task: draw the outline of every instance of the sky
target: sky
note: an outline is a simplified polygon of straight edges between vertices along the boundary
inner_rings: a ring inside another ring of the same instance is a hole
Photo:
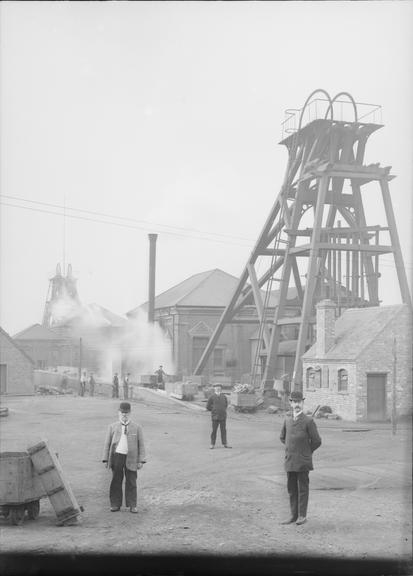
[[[193,274],[217,268],[239,277],[282,184],[287,162],[286,148],[279,145],[286,108],[301,108],[312,90],[323,88],[333,95],[344,89],[357,101],[381,105],[383,127],[369,138],[365,161],[390,165],[397,178],[389,184],[407,273],[412,276],[412,105],[413,3],[407,2],[7,2],[0,3],[0,325],[12,335],[36,322],[41,322],[50,278],[54,275],[57,263],[72,264],[82,302],[96,303],[122,315],[147,300],[149,248],[147,233],[158,233],[156,290],[158,294]],[[384,305],[401,302],[393,260],[388,254],[383,259],[380,297]],[[367,224],[384,224],[377,186],[366,199]]]

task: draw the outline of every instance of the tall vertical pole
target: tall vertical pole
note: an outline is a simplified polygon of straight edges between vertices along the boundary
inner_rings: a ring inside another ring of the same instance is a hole
[[[82,338],[79,338],[79,368],[78,366],[79,382],[81,378],[82,368]]]
[[[397,367],[397,353],[396,348],[397,342],[395,337],[393,340],[393,365],[392,388],[392,410],[391,414],[392,428],[392,435],[396,435],[397,425],[397,410],[396,403],[397,399],[396,394],[396,389]]]
[[[148,300],[148,322],[153,324],[154,320],[155,300],[155,282],[156,260],[156,246],[157,234],[148,234],[150,244],[149,259],[149,289]]]

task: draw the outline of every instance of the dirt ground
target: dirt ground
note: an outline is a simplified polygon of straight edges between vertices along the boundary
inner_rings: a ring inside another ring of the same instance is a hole
[[[78,526],[56,527],[56,515],[47,498],[41,500],[40,515],[36,520],[25,519],[23,526],[14,526],[4,518],[0,518],[1,555],[26,553],[37,555],[62,553],[73,557],[86,554],[211,555],[215,558],[254,555],[305,558],[396,561],[401,567],[412,566],[411,465],[411,423],[398,425],[397,434],[393,435],[389,424],[363,425],[340,421],[316,420],[323,443],[314,456],[314,470],[310,475],[310,498],[307,524],[302,526],[278,524],[289,515],[283,459],[284,448],[278,439],[283,417],[261,411],[251,414],[228,413],[228,438],[233,450],[223,449],[218,442],[215,450],[209,450],[210,416],[199,401],[197,405],[169,399],[161,393],[140,388],[133,402],[133,419],[142,425],[148,453],[147,463],[138,474],[138,515],[131,514],[125,507],[120,513],[110,513],[108,491],[111,474],[100,459],[107,426],[117,419],[118,401],[103,397],[52,396],[6,397],[1,405],[9,407],[9,416],[0,418],[0,451],[24,450],[44,438],[56,453],[77,500],[85,508]]]

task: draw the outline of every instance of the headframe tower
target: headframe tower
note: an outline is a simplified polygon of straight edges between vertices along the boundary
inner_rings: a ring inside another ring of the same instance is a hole
[[[254,301],[259,327],[257,355],[252,370],[252,383],[258,377],[262,386],[275,377],[283,326],[296,325],[298,330],[293,372],[290,376],[292,388],[302,389],[302,355],[314,340],[315,304],[324,297],[333,300],[340,311],[348,307],[379,306],[379,259],[385,253],[393,256],[402,302],[412,306],[389,189],[389,182],[394,178],[389,167],[383,167],[378,163],[365,165],[365,151],[369,137],[383,125],[374,122],[381,107],[367,104],[357,104],[349,93],[341,92],[332,98],[324,89],[316,89],[307,99],[302,109],[286,111],[287,117],[284,123],[282,144],[288,149],[288,161],[283,184],[231,298],[196,367],[195,374],[201,374],[226,324],[232,322],[245,304]],[[368,223],[364,189],[371,195],[378,192],[381,198],[386,220],[384,224]],[[287,299],[289,288],[295,289],[299,309],[292,318],[288,308]],[[279,290],[278,305],[269,311],[269,296],[274,289]],[[343,120],[343,108],[351,109],[350,119]],[[259,354],[266,357],[264,368],[260,370]],[[258,260],[265,271],[258,273]]]

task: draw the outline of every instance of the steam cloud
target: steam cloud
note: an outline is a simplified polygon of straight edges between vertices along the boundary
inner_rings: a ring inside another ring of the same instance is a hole
[[[130,372],[133,380],[138,380],[139,374],[153,374],[161,363],[166,373],[175,374],[175,368],[172,355],[172,343],[156,322],[152,324],[148,323],[145,312],[139,310],[134,319],[127,319],[104,310],[96,304],[83,305],[70,297],[66,291],[62,291],[62,295],[53,305],[51,311],[51,327],[64,327],[69,331],[72,338],[82,338],[85,359],[82,369],[88,371],[93,370],[98,378],[107,381],[111,381],[114,372],[123,373]],[[87,366],[87,360],[91,353],[94,366]]]

